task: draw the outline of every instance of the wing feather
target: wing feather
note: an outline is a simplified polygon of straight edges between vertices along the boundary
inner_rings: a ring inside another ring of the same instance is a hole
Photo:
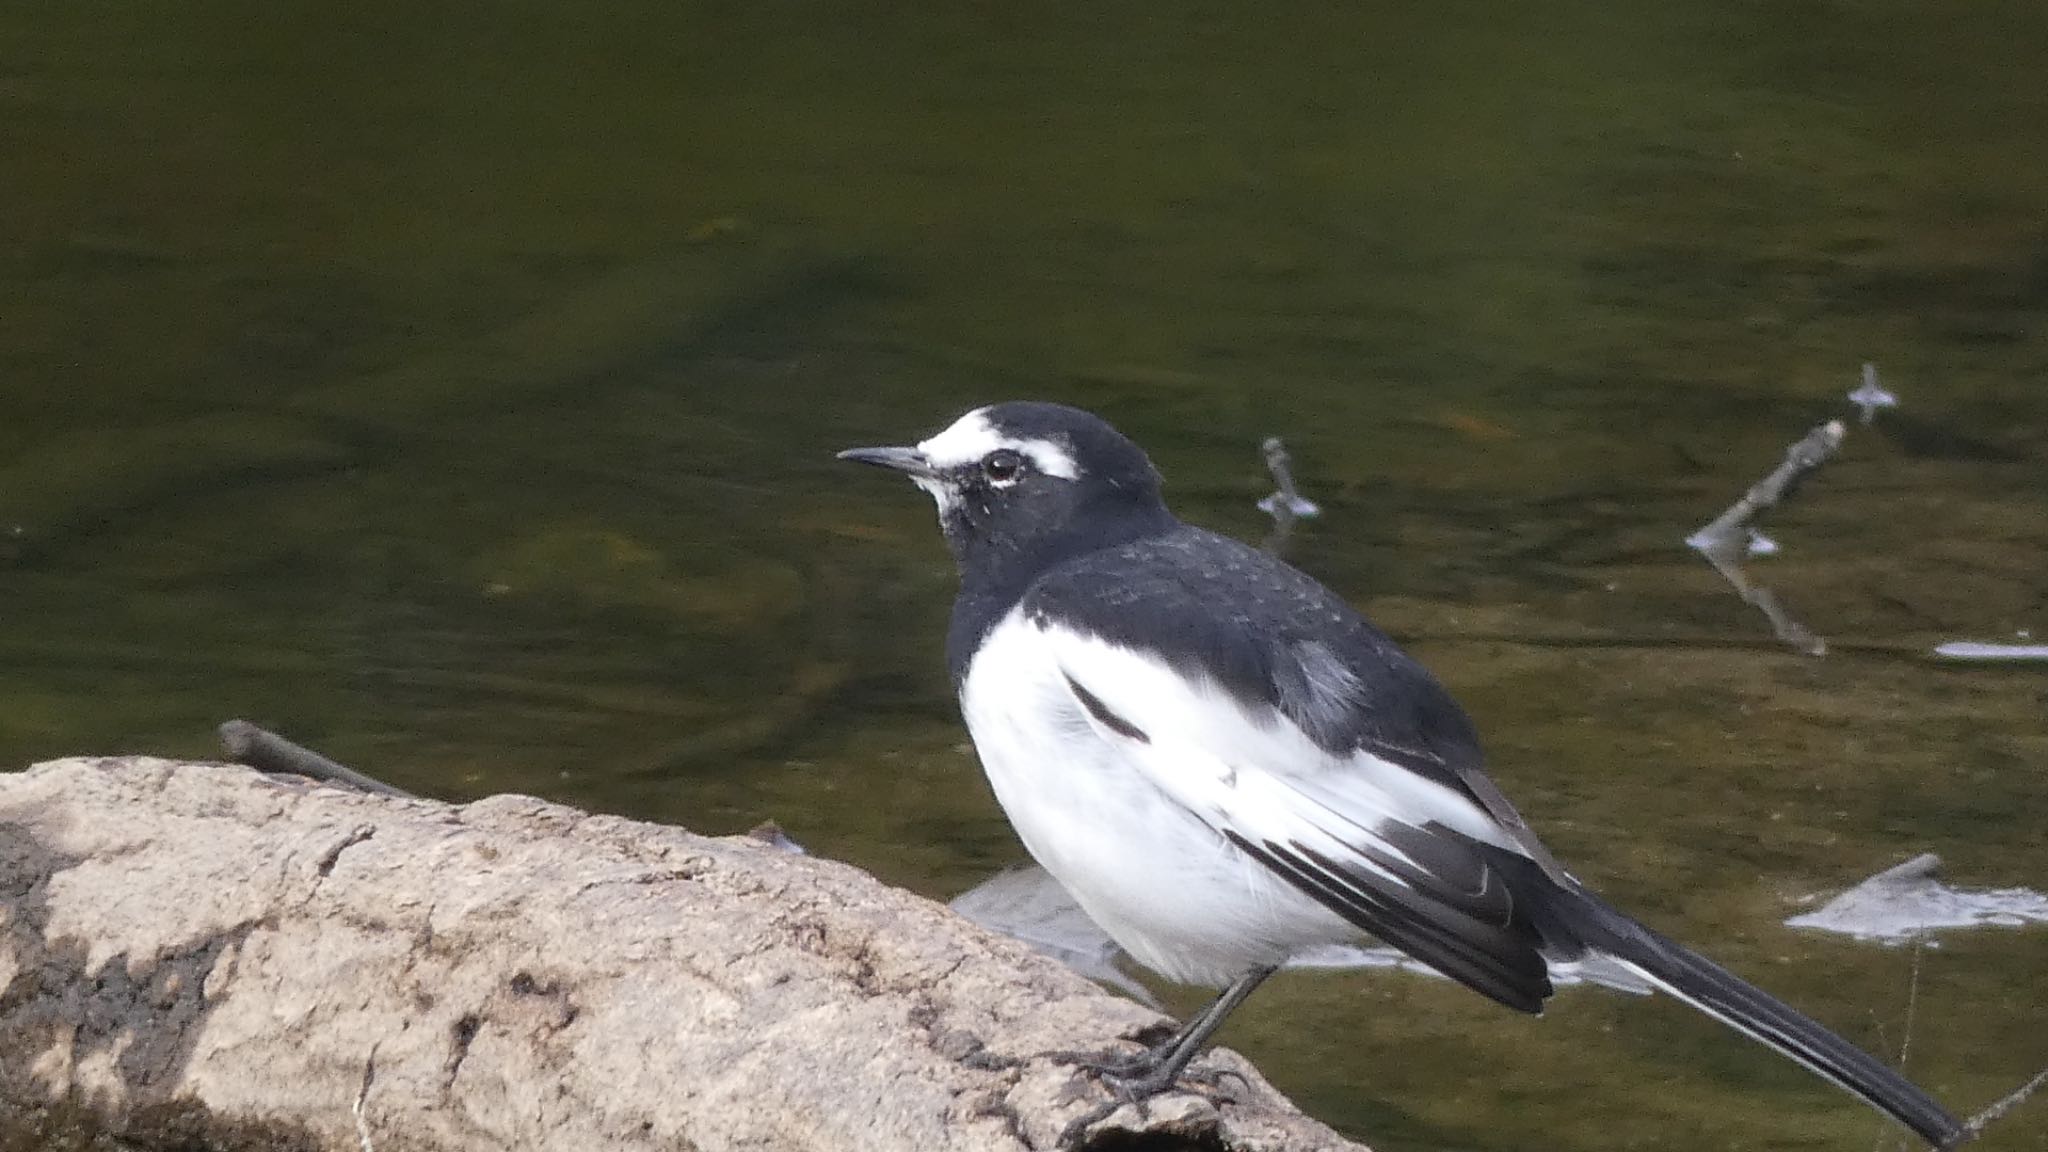
[[[1160,790],[1243,852],[1346,920],[1485,995],[1518,1010],[1536,1012],[1551,989],[1540,937],[1517,906],[1505,878],[1489,863],[1483,847],[1514,849],[1513,841],[1470,794],[1359,749],[1344,755],[1327,750],[1280,709],[1247,703],[1215,685],[1186,677],[1159,657],[1048,622],[1039,622],[1080,713]]]
[[[1361,751],[1465,796],[1485,817],[1489,833],[1456,829],[1488,842],[1505,838],[1560,883],[1573,882],[1485,773],[1478,737],[1465,713],[1426,669],[1328,589],[1263,552],[1199,528],[1185,526],[1049,570],[1032,585],[1021,604],[1033,617],[1057,619],[1108,642],[1143,647],[1180,672],[1283,718],[1313,745],[1330,754],[1320,762],[1342,764],[1347,754]]]

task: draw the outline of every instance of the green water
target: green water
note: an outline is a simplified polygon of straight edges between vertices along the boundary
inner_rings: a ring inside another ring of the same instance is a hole
[[[1260,437],[1282,434],[1325,513],[1289,553],[1413,646],[1475,713],[1504,787],[1582,877],[1867,1044],[1895,1052],[1905,1029],[1912,954],[1782,929],[1797,900],[1927,850],[1969,884],[2048,886],[2048,672],[1934,663],[1935,643],[2048,635],[2048,8],[2026,3],[1067,5],[233,3],[75,0],[0,10],[0,765],[81,751],[209,754],[215,722],[245,715],[405,787],[458,800],[508,789],[721,833],[773,816],[814,849],[943,897],[1019,855],[966,750],[938,654],[952,577],[921,495],[830,459],[835,447],[917,438],[972,403],[1031,395],[1096,407],[1153,450],[1184,517],[1241,536],[1262,536]],[[1865,1148],[1882,1129],[1868,1112],[1673,1004],[1568,990],[1538,1022],[1418,977],[1361,973],[1276,980],[1225,1034],[1308,1110],[1383,1149]],[[1962,1111],[2048,1064],[2048,930],[1958,935],[1922,957],[1908,1068]],[[1831,414],[1867,359],[1904,398],[1770,520],[1786,552],[1754,569],[1833,650],[1821,661],[1793,654],[1680,541]],[[2042,1104],[1983,1146],[2041,1148]]]

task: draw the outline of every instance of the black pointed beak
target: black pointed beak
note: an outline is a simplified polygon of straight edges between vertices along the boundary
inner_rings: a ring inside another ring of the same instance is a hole
[[[891,468],[914,477],[928,477],[935,475],[930,462],[922,452],[914,448],[902,447],[865,447],[844,450],[836,454],[836,458]]]

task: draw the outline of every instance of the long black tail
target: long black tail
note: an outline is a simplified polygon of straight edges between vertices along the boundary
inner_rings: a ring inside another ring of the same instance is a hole
[[[1663,990],[1741,1032],[1773,1048],[1886,1113],[1940,1150],[1952,1148],[1962,1139],[1964,1127],[1923,1090],[1895,1070],[1789,1006],[1704,957],[1642,925],[1581,887],[1553,887],[1556,901],[1543,910],[1556,918],[1551,927],[1561,927],[1588,948],[1615,957]]]

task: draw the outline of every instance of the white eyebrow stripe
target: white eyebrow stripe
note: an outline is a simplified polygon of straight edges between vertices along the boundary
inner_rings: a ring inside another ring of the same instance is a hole
[[[935,467],[943,469],[977,462],[998,449],[1007,448],[1029,458],[1038,472],[1068,480],[1077,479],[1080,473],[1077,463],[1064,445],[1047,439],[1005,437],[986,419],[983,408],[965,414],[949,427],[916,446]]]
[[[1064,447],[1052,441],[1040,439],[1007,440],[1005,444],[1030,459],[1039,472],[1067,480],[1076,480],[1081,472],[1077,464]]]

